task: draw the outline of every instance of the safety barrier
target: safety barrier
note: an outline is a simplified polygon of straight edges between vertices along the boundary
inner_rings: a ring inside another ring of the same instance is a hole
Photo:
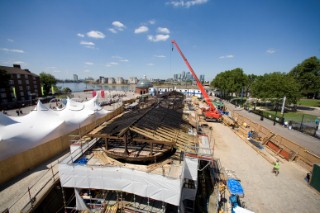
[[[245,117],[236,112],[233,112],[233,117],[239,126],[238,132],[245,137],[247,137],[248,131],[252,130],[258,135],[257,140],[260,140],[264,146],[268,147],[271,150],[277,155],[289,161],[294,161],[298,163],[309,170],[312,168],[313,164],[320,164],[320,157],[310,151],[308,151],[303,147],[279,135],[274,134],[267,128],[261,125],[256,123]]]

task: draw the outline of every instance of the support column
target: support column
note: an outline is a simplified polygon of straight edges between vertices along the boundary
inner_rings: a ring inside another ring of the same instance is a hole
[[[128,148],[128,137],[126,132],[124,135],[124,137],[125,149],[124,153],[127,157],[129,155]]]

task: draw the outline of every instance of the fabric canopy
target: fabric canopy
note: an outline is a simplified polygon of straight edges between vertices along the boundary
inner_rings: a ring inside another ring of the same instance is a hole
[[[0,160],[4,160],[12,156],[64,135],[82,126],[89,124],[104,116],[109,112],[100,107],[97,102],[97,96],[88,101],[81,103],[76,102],[68,98],[66,106],[64,109],[57,111],[50,109],[40,102],[39,100],[34,110],[24,116],[14,117],[5,115],[0,112]]]

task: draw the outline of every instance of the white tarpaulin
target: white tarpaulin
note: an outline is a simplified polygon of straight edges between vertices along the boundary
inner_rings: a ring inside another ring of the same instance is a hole
[[[59,172],[61,184],[63,187],[78,188],[91,188],[109,190],[117,190],[135,194],[144,197],[148,197],[157,200],[172,204],[172,205],[179,206],[180,200],[180,196],[182,185],[180,178],[176,179],[170,178],[164,176],[121,167],[106,167],[79,165],[81,164],[67,164],[61,163],[59,166]]]
[[[74,188],[76,189],[74,189],[76,201],[76,209],[79,210],[87,210],[89,209],[86,205],[79,193],[79,189]]]
[[[239,206],[238,206],[234,208],[233,207],[233,211],[236,213],[254,213],[254,212],[247,209],[243,208]]]
[[[197,174],[198,176],[198,159],[194,158],[185,157],[184,160],[184,178],[190,179],[192,180],[196,180],[198,179]]]

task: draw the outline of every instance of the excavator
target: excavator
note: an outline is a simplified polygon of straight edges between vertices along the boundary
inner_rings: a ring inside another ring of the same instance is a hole
[[[189,70],[193,76],[196,81],[197,85],[201,92],[204,98],[204,99],[209,107],[209,109],[205,110],[203,110],[203,113],[206,121],[221,121],[222,116],[221,114],[215,107],[211,101],[210,98],[204,88],[194,71],[186,58],[179,47],[176,41],[174,40],[171,41],[171,42],[176,48],[180,54],[187,66]]]

